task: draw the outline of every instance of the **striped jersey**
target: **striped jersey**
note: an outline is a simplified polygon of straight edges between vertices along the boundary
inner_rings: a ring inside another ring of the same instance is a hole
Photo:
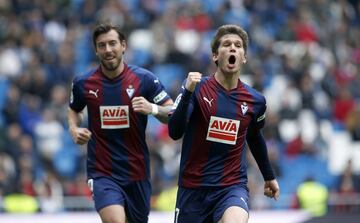
[[[192,94],[184,88],[184,83],[182,93],[178,96],[170,113],[172,116],[182,99],[184,101],[185,94],[189,95],[186,113],[186,120],[181,120],[176,117],[172,117],[169,123],[169,132],[176,131],[183,122],[186,122],[185,132],[183,140],[181,159],[180,164],[179,185],[185,187],[191,188],[221,186],[227,186],[239,183],[247,183],[246,146],[246,141],[247,131],[249,127],[260,129],[264,126],[266,103],[265,98],[257,91],[239,80],[236,88],[231,90],[227,90],[220,85],[216,80],[214,76],[209,76],[202,78]]]
[[[84,75],[74,78],[70,103],[70,108],[77,112],[82,111],[87,106],[88,118],[88,128],[92,132],[92,136],[87,146],[88,150],[87,167],[88,178],[95,178],[101,176],[109,176],[113,177],[123,184],[134,181],[146,179],[150,177],[149,161],[149,152],[145,140],[145,133],[147,122],[147,115],[133,112],[131,101],[134,97],[142,96],[152,103],[161,104],[170,99],[169,95],[165,92],[164,87],[156,76],[147,70],[133,65],[129,65],[125,64],[123,72],[114,79],[107,78],[102,72],[100,67],[91,71]]]

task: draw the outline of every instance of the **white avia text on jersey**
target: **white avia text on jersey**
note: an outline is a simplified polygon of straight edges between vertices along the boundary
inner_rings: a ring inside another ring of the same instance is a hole
[[[117,129],[128,128],[130,127],[129,116],[129,108],[126,104],[126,106],[100,106],[100,108],[101,128],[106,129]]]

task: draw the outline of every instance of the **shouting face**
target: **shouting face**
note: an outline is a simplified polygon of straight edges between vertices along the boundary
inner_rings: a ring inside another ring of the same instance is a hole
[[[246,61],[245,52],[242,39],[238,35],[234,34],[228,34],[223,36],[220,40],[220,44],[217,53],[213,54],[213,60],[217,62],[218,68],[219,69],[220,69],[222,73],[227,74],[231,74],[238,73],[240,70],[241,65],[245,63]]]
[[[100,60],[101,63],[103,68],[109,71],[114,71],[118,69],[123,59],[123,55],[126,48],[126,46],[125,41],[120,41],[118,33],[114,30],[110,30],[109,32],[99,35],[97,39],[96,40],[96,54]]]

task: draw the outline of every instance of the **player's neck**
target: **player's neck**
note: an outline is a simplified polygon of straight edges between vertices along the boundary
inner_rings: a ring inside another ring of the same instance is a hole
[[[113,79],[120,75],[124,69],[124,64],[125,63],[121,62],[117,69],[113,70],[110,70],[106,69],[102,64],[101,67],[102,71],[104,75],[110,79]]]
[[[237,87],[240,74],[223,74],[221,71],[217,70],[214,76],[215,76],[216,81],[223,87],[227,90],[231,90],[236,88]]]

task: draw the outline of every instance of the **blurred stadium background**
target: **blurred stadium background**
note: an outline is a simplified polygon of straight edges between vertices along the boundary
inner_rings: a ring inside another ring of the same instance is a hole
[[[97,62],[92,48],[91,29],[97,21],[108,19],[122,26],[128,38],[127,62],[145,67],[157,74],[174,100],[181,82],[190,70],[210,74],[215,70],[210,55],[210,40],[217,26],[227,23],[239,24],[248,31],[250,38],[247,63],[243,70],[241,78],[264,94],[268,101],[267,122],[264,132],[267,141],[271,161],[276,171],[281,188],[281,198],[276,202],[262,196],[262,178],[253,160],[249,157],[249,182],[252,212],[250,222],[285,222],[359,222],[360,210],[360,68],[360,4],[358,0],[127,0],[0,0],[0,218],[0,222],[57,222],[101,222],[94,211],[90,193],[85,182],[85,165],[86,149],[75,146],[67,130],[66,116],[71,82],[72,78],[83,73]],[[173,142],[167,135],[167,127],[150,117],[148,129],[148,140],[151,152],[153,191],[151,222],[171,222],[176,185],[179,158],[180,142]],[[329,196],[326,201],[328,209],[326,215],[313,218],[311,214],[300,209],[297,200],[297,189],[306,177],[312,177],[318,182],[325,185]],[[17,213],[38,213],[30,216],[22,217]]]

